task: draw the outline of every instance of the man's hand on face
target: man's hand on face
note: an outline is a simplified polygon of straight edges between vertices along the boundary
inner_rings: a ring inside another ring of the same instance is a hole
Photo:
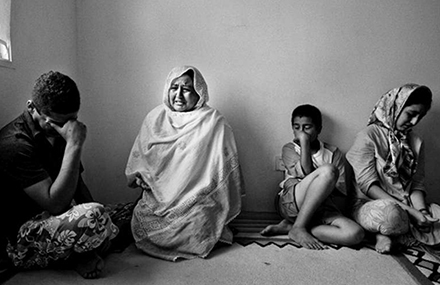
[[[55,124],[51,123],[50,122],[50,126],[60,134],[65,140],[68,145],[69,143],[73,145],[79,146],[81,147],[84,143],[86,138],[87,132],[87,127],[81,122],[77,120],[69,120],[61,127]]]

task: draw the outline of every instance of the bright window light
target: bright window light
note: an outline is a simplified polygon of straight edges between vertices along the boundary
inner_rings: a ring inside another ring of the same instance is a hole
[[[11,50],[10,29],[11,4],[11,0],[0,0],[0,61],[7,61],[11,62],[12,60]]]

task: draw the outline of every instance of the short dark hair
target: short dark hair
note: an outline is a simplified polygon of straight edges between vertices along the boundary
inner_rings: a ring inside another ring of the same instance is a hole
[[[406,101],[404,107],[409,106],[416,104],[420,104],[424,105],[427,109],[428,111],[431,107],[432,103],[432,93],[430,89],[426,86],[420,86],[413,91]]]
[[[311,118],[313,122],[316,126],[318,129],[322,128],[322,116],[320,110],[316,107],[312,105],[308,104],[304,104],[299,106],[294,109],[292,113],[291,121],[292,127],[294,123],[294,119],[297,117],[307,117]]]
[[[38,110],[46,114],[53,112],[61,114],[67,114],[79,111],[80,105],[80,95],[76,83],[69,77],[59,72],[50,71],[40,76],[36,81],[32,94],[32,100]]]

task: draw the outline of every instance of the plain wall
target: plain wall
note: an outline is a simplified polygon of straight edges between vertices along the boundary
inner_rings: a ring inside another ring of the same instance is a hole
[[[290,116],[292,109],[299,104],[308,103],[314,104],[322,110],[325,122],[321,138],[339,146],[344,153],[350,147],[357,132],[364,127],[375,102],[385,92],[404,83],[413,82],[429,86],[435,95],[432,110],[417,129],[426,140],[428,154],[427,169],[427,186],[433,192],[439,190],[438,159],[440,154],[439,139],[440,130],[435,123],[440,117],[438,97],[440,89],[440,1],[371,1],[351,0],[319,1],[265,0],[243,1],[230,0],[214,1],[174,1],[160,0],[138,1],[78,0],[78,12],[79,66],[84,96],[83,116],[89,124],[90,134],[85,158],[89,182],[103,200],[122,200],[138,195],[138,191],[126,188],[124,173],[127,158],[144,116],[161,101],[164,82],[168,72],[176,65],[189,64],[198,67],[207,80],[211,100],[209,104],[223,113],[234,129],[247,190],[244,205],[244,211],[274,211],[273,200],[283,173],[275,171],[275,156],[279,155],[282,145],[292,139]],[[440,200],[440,193],[430,193],[432,198]]]
[[[55,0],[20,0],[11,2],[11,32],[13,64],[11,68],[0,66],[1,103],[0,108],[0,125],[2,126],[18,116],[26,108],[26,101],[31,98],[31,92],[35,81],[41,74],[51,70],[57,70],[70,76],[76,81],[76,67],[77,63],[76,56],[76,0],[65,0],[61,1]]]
[[[88,127],[88,136],[84,152],[85,180],[97,200],[107,203],[131,201],[139,195],[139,190],[127,188],[124,172],[129,152],[145,114],[161,102],[164,80],[174,66],[188,64],[198,67],[208,82],[211,106],[223,113],[234,129],[247,190],[243,211],[274,212],[273,200],[283,173],[275,171],[275,156],[280,155],[281,146],[292,139],[290,116],[292,109],[300,104],[309,103],[319,106],[324,116],[324,128],[321,138],[340,147],[346,153],[357,132],[364,127],[374,104],[383,93],[404,83],[413,82],[429,86],[435,95],[432,109],[416,130],[426,139],[427,157],[427,184],[432,200],[440,201],[438,167],[440,129],[436,124],[440,117],[439,93],[440,89],[440,2],[435,0],[410,1],[406,0],[383,1],[339,0],[299,1],[295,0],[251,1],[224,0],[220,1],[117,0],[37,1],[13,1],[17,11],[13,36],[13,51],[15,70],[0,68],[2,92],[1,122],[5,123],[22,111],[35,78],[47,69],[59,69],[71,75],[78,83],[82,96],[80,118]]]

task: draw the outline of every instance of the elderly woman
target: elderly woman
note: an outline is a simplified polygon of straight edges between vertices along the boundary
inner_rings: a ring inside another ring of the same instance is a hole
[[[428,205],[425,200],[426,194],[424,182],[424,148],[422,139],[413,132],[412,128],[421,121],[431,107],[432,93],[428,87],[415,84],[407,84],[397,88],[393,89],[382,96],[376,104],[366,128],[359,132],[353,145],[346,156],[354,171],[354,182],[356,199],[354,205],[353,212],[355,220],[367,230],[376,234],[376,250],[381,253],[389,253],[396,242],[412,240],[428,245],[434,245],[440,243],[440,226],[436,219],[440,216],[439,206],[434,204]]]
[[[241,197],[244,193],[243,182],[239,165],[236,145],[231,127],[220,113],[207,105],[208,97],[207,85],[199,70],[190,66],[175,67],[168,75],[163,94],[163,104],[153,109],[146,117],[129,156],[126,171],[129,187],[142,187],[143,193],[134,210],[132,221],[132,231],[137,247],[146,253],[156,257],[174,261],[179,258],[206,257],[218,241],[232,243],[232,234],[226,225],[239,214],[241,207]]]

